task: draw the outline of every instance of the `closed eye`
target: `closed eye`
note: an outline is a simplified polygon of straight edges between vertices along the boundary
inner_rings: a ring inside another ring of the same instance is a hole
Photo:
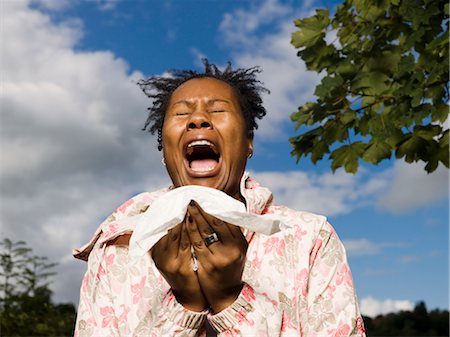
[[[190,114],[190,112],[185,111],[183,112],[176,112],[175,115],[178,116],[182,116]]]

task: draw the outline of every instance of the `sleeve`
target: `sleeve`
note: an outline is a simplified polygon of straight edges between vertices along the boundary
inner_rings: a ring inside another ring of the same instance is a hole
[[[228,337],[241,336],[279,336],[281,329],[281,312],[278,310],[276,301],[272,301],[265,295],[256,293],[252,287],[244,282],[244,286],[240,294],[234,303],[219,313],[213,315],[209,314],[208,319],[211,326],[218,332],[218,336]]]
[[[176,301],[175,296],[169,291],[161,296],[161,291],[155,285],[157,279],[149,280],[148,267],[148,262],[144,259],[139,267],[132,266],[123,259],[115,245],[105,245],[101,247],[96,245],[89,256],[88,269],[83,279],[80,292],[80,299],[75,328],[74,336],[78,337],[93,336],[98,337],[109,336],[164,336],[189,337],[198,336],[202,329],[208,312],[193,312],[186,309]],[[133,277],[129,274],[134,273]]]
[[[304,336],[312,337],[333,336],[345,337],[346,336],[361,337],[365,336],[364,325],[359,310],[351,273],[349,268],[344,247],[331,225],[327,221],[320,231],[310,255],[310,267],[307,285],[305,290],[307,302],[306,319],[302,328]]]

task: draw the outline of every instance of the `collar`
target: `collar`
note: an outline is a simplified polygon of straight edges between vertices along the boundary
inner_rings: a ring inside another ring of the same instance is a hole
[[[124,217],[133,217],[146,211],[153,201],[168,192],[173,186],[153,192],[145,192],[137,195],[127,201],[115,210],[98,228],[89,242],[80,248],[73,250],[74,257],[87,261],[89,255],[98,240],[101,246],[123,234],[130,234],[134,231],[135,226],[127,220],[127,225],[120,225],[121,221]],[[245,200],[246,208],[248,213],[257,214],[265,213],[265,209],[272,203],[273,199],[272,192],[268,189],[262,186],[250,177],[248,172],[244,172],[240,182],[240,188],[241,194]]]

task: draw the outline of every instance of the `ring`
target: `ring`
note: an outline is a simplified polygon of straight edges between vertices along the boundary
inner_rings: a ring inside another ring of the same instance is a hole
[[[218,234],[214,232],[206,237],[205,236],[204,242],[206,246],[208,246],[214,243],[219,241],[219,239],[217,235]]]

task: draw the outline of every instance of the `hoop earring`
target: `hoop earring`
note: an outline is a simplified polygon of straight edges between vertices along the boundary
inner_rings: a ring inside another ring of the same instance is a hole
[[[253,154],[253,151],[250,151],[249,155],[248,153],[248,159],[252,158]]]
[[[157,134],[158,150],[161,151],[162,151],[163,148],[162,143],[162,129],[158,129]]]
[[[163,156],[161,160],[161,161],[164,166],[166,166],[165,158]]]

